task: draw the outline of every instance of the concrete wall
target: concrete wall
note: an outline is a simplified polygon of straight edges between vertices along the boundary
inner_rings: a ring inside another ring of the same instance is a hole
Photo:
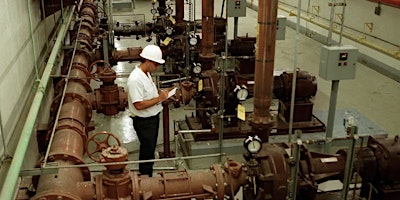
[[[344,27],[342,44],[350,44],[360,49],[361,56],[359,61],[393,79],[400,82],[400,37],[397,36],[400,32],[400,26],[397,18],[400,16],[400,9],[385,5],[381,5],[381,13],[379,16],[374,14],[375,7],[379,4],[365,0],[352,0],[347,2],[344,15]],[[326,37],[329,31],[320,24],[329,27],[329,21],[331,13],[331,7],[327,4],[332,1],[306,0],[302,0],[301,8],[304,19],[301,20],[301,24],[302,32],[308,36],[323,43],[326,43]],[[295,28],[296,24],[296,16],[292,15],[297,13],[298,0],[279,0],[279,14],[287,16],[289,26]],[[342,13],[342,6],[336,6],[334,14],[334,30],[340,32],[340,19],[337,15]],[[258,0],[248,0],[248,6],[258,10]],[[333,41],[339,41],[339,35],[333,33]],[[366,24],[373,24],[371,30]],[[344,1],[336,0],[336,4]]]
[[[0,59],[2,63],[0,66],[0,124],[1,127],[0,148],[1,161],[4,161],[5,155],[13,155],[20,133],[25,122],[26,115],[29,110],[35,88],[36,73],[40,75],[44,68],[44,64],[48,50],[51,45],[50,39],[55,31],[55,24],[58,24],[60,17],[60,13],[50,16],[45,19],[41,18],[40,0],[0,0],[0,7],[0,45]],[[32,141],[26,156],[27,160],[31,160],[30,165],[36,160],[37,156],[33,156],[37,151],[34,141],[34,137],[32,137]],[[4,172],[4,165],[8,162],[1,162],[1,170],[0,173]],[[28,5],[30,9],[30,16],[29,14]],[[35,62],[37,63],[35,68]]]

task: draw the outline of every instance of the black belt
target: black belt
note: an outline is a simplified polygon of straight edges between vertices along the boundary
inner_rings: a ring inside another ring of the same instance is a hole
[[[129,118],[136,119],[151,119],[157,117],[158,117],[159,113],[153,116],[147,117],[141,117],[133,114],[129,116],[131,117]]]

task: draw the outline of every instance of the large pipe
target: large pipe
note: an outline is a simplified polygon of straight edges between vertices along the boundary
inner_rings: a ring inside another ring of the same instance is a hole
[[[80,164],[84,163],[83,158],[87,136],[87,127],[92,115],[92,101],[90,95],[91,89],[87,78],[89,75],[88,71],[90,58],[87,52],[91,49],[92,33],[93,27],[96,15],[96,9],[92,0],[85,0],[80,10],[81,23],[79,25],[74,41],[76,50],[70,63],[70,67],[66,75],[69,77],[76,77],[73,79],[67,78],[57,84],[56,91],[58,95],[53,102],[52,109],[52,120],[54,120],[53,130],[55,131],[50,140],[49,147],[48,160],[58,163],[59,166]],[[90,173],[88,169],[76,167],[76,168],[63,169],[58,171],[57,175],[44,175],[40,176],[36,195],[31,199],[51,199],[55,197],[58,199],[81,199],[79,193],[76,193],[78,184],[86,180],[90,180]],[[94,195],[94,189],[92,188],[91,192],[84,192],[84,194],[90,193]],[[78,42],[81,46],[77,47]]]
[[[63,45],[63,42],[70,24],[76,6],[73,5],[71,9],[67,10],[65,19],[61,27],[52,51],[48,60],[37,90],[25,123],[15,152],[6,178],[0,195],[0,199],[5,200],[10,200],[14,197],[15,189],[21,168],[30,140],[33,131],[35,127],[36,121],[46,89],[53,68],[56,64],[57,57]]]
[[[277,10],[278,0],[272,0],[270,1],[259,1],[258,24],[258,30],[255,66],[255,74],[254,81],[255,79],[254,94],[254,109],[253,113],[252,126],[255,131],[261,138],[264,142],[268,141],[269,133],[272,122],[269,110],[271,103],[273,88],[273,73],[274,67],[275,45],[275,41],[277,21]]]
[[[201,56],[206,58],[215,57],[213,45],[214,41],[214,16],[213,18],[214,12],[214,1],[212,0],[202,0],[202,30],[201,51]]]
[[[184,0],[176,0],[175,10],[176,14],[175,19],[176,17],[176,23],[179,24],[183,23],[184,15]]]

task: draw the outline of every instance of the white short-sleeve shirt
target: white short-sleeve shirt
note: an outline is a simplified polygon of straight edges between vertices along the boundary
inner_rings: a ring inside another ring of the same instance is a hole
[[[131,73],[127,81],[128,95],[129,109],[135,116],[144,117],[150,117],[155,115],[162,111],[162,104],[157,104],[146,109],[138,110],[133,106],[133,103],[151,99],[155,98],[159,96],[157,87],[154,82],[150,74],[151,73],[144,73],[140,68],[138,64]]]

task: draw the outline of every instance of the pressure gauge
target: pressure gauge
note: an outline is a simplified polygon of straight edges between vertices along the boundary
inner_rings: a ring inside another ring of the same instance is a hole
[[[150,10],[151,14],[153,14],[153,15],[157,13],[157,9],[153,8]]]
[[[249,93],[247,89],[243,88],[242,88],[238,90],[237,93],[237,99],[241,101],[243,101],[247,99]]]
[[[197,42],[198,42],[196,37],[191,37],[189,40],[189,44],[193,46],[197,44]]]
[[[202,70],[201,65],[199,64],[193,64],[195,65],[192,70],[193,70],[193,73],[198,74],[200,74]]]
[[[232,91],[237,94],[236,95],[236,96],[238,100],[242,101],[246,100],[249,94],[249,92],[246,86],[244,85],[241,86],[237,85],[236,85],[235,89]]]
[[[172,35],[173,33],[173,28],[169,27],[166,27],[166,31],[165,29],[167,35]]]
[[[251,153],[254,154],[258,153],[261,150],[262,146],[262,142],[260,138],[256,135],[254,136],[249,136],[245,139],[244,144],[245,149]]]
[[[171,15],[173,12],[174,11],[170,8],[168,8],[164,11],[169,15]]]

